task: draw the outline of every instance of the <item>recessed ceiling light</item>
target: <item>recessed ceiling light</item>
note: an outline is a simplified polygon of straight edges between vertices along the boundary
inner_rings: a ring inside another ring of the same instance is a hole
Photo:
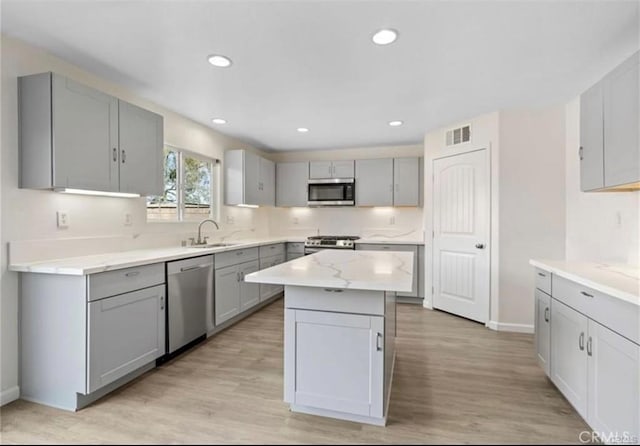
[[[212,121],[213,123],[218,124],[225,124],[228,122],[225,119],[221,118],[213,118]]]
[[[396,40],[398,35],[397,31],[390,29],[381,29],[375,33],[372,37],[373,42],[378,45],[387,45],[392,43]]]
[[[232,62],[228,57],[220,55],[210,55],[208,58],[209,63],[217,67],[227,67],[231,66]]]
[[[297,131],[301,133],[305,133],[309,131],[309,129],[308,128],[300,127],[301,128],[297,128]]]
[[[399,120],[394,120],[396,121],[391,121],[387,124],[390,126],[392,126],[394,127],[403,125],[403,121]]]

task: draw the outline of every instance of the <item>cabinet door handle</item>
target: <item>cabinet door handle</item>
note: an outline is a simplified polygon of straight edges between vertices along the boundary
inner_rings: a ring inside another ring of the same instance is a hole
[[[126,161],[126,153],[125,149],[122,149],[121,154],[122,152],[122,163],[124,164]]]
[[[140,274],[140,272],[138,271],[134,271],[126,273],[125,272],[125,276],[128,277],[134,277]]]
[[[164,310],[164,296],[160,296],[160,310]]]
[[[579,349],[582,351],[584,351],[584,332],[581,332],[581,333],[579,337]]]
[[[587,344],[587,352],[588,356],[592,356],[592,338],[591,335],[588,339]]]
[[[545,322],[549,322],[549,307],[546,307],[545,310],[544,314],[544,318]]]
[[[581,145],[579,148],[579,159],[582,160],[584,159],[583,152],[583,148]]]
[[[483,245],[485,244],[479,243],[474,246],[478,249],[484,249],[485,246]]]
[[[584,291],[581,291],[581,294],[587,297],[593,298],[594,297],[593,295],[588,293]]]
[[[539,272],[537,274],[542,277],[546,277],[546,274]]]
[[[382,347],[380,344],[380,340],[382,339],[382,335],[379,331],[377,334],[376,332],[376,350],[378,351],[382,351]]]
[[[117,162],[117,148],[114,147],[113,150],[113,161],[116,162]]]

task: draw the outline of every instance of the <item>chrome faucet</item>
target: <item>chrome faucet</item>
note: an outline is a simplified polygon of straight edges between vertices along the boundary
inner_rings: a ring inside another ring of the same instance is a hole
[[[207,243],[207,237],[205,235],[204,240],[201,236],[201,229],[203,224],[207,222],[210,222],[214,224],[218,230],[220,229],[218,223],[216,222],[212,219],[205,219],[199,223],[197,241],[196,240],[194,244],[192,238],[192,244],[202,245]]]

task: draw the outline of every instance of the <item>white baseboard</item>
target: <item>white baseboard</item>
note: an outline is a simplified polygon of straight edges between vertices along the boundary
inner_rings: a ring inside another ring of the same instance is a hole
[[[20,391],[18,386],[14,386],[0,392],[0,407],[11,402],[18,399],[20,395]]]
[[[534,325],[524,324],[502,323],[495,321],[490,321],[487,323],[487,327],[493,330],[498,331],[512,332],[532,334],[534,333]]]

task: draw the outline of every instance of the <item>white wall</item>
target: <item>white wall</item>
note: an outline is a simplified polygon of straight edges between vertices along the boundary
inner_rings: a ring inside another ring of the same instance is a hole
[[[494,328],[521,331],[532,331],[534,311],[532,288],[533,275],[527,261],[533,257],[563,258],[565,233],[564,208],[564,142],[564,107],[553,107],[545,110],[499,112],[487,114],[430,132],[425,137],[425,178],[432,178],[432,159],[448,154],[462,153],[483,148],[489,150],[491,161],[491,273],[490,326]],[[472,124],[472,140],[454,149],[444,149],[445,130],[467,123]],[[432,230],[432,185],[425,181],[425,233],[430,234]],[[426,257],[426,289],[430,288],[432,282],[431,265],[431,244],[427,242]]]
[[[0,381],[3,400],[16,394],[18,381],[18,342],[17,338],[18,306],[18,275],[7,271],[7,242],[28,239],[61,239],[60,246],[68,246],[61,240],[87,237],[104,237],[104,249],[125,249],[139,246],[148,235],[154,234],[153,243],[162,243],[163,236],[172,241],[187,235],[194,235],[196,223],[146,223],[145,198],[129,199],[70,195],[18,188],[17,76],[48,71],[54,71],[156,112],[164,116],[165,139],[168,143],[222,160],[224,150],[232,148],[254,149],[238,140],[226,137],[208,128],[142,99],[118,86],[99,78],[38,49],[2,35],[1,44],[1,132],[1,229],[2,249],[1,280]],[[237,230],[250,234],[268,231],[267,209],[256,210],[224,207],[221,212],[224,233],[228,234]],[[56,209],[69,211],[71,225],[68,230],[59,230],[56,226]],[[84,245],[97,249],[97,244],[75,243],[73,253],[78,254]],[[133,226],[124,226],[124,213],[132,213]],[[233,224],[226,224],[228,215],[233,218]],[[59,253],[62,257],[70,253]]]
[[[354,235],[369,238],[390,238],[397,237],[423,242],[423,209],[418,207],[374,207],[372,208],[274,208],[269,211],[269,225],[271,233],[275,235],[298,235],[303,236],[321,234]],[[293,151],[273,153],[271,158],[279,162],[358,159],[374,158],[423,156],[423,145],[404,145],[402,146],[393,146],[354,148],[320,151]]]
[[[580,102],[579,97],[566,105],[566,253],[567,260],[613,262],[640,265],[640,221],[639,217],[640,199],[640,191],[630,192],[591,192],[585,193],[580,191],[580,163],[578,157],[580,126],[579,118]]]
[[[499,220],[499,305],[497,323],[531,326],[534,321],[533,271],[528,262],[532,258],[550,258],[561,259],[565,257],[565,126],[564,105],[538,110],[500,112],[500,147],[499,172],[500,178],[499,199],[500,203]]]

